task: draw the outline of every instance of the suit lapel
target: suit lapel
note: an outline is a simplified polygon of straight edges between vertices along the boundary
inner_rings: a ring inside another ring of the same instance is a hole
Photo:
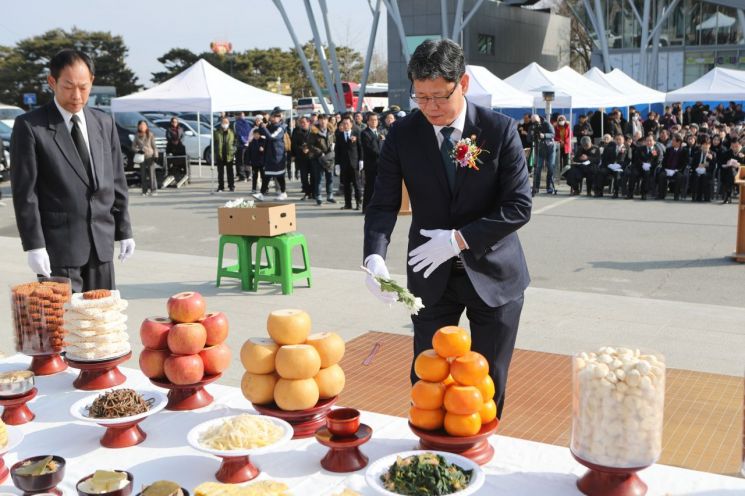
[[[91,154],[91,158],[94,170],[94,179],[95,185],[94,190],[98,190],[100,181],[103,176],[104,155],[103,140],[103,131],[99,120],[92,110],[85,106],[84,111],[86,118],[86,123]]]
[[[448,198],[452,198],[446,175],[442,158],[437,138],[434,133],[434,128],[420,111],[419,116],[420,128],[419,132],[424,142],[425,163],[428,169],[427,173],[435,175],[442,189],[446,194]]]
[[[54,133],[54,139],[67,162],[81,180],[89,187],[91,187],[83,163],[79,156],[71,135],[67,128],[62,116],[53,101],[52,103],[48,104],[49,127]]]
[[[475,144],[478,146],[482,146],[483,144],[479,139],[481,131],[477,124],[477,115],[475,106],[471,102],[467,102],[467,107],[465,124],[462,136],[462,139],[469,138],[476,135],[476,140]],[[457,198],[460,189],[466,176],[470,173],[467,167],[456,166],[456,170],[454,192],[454,198]]]

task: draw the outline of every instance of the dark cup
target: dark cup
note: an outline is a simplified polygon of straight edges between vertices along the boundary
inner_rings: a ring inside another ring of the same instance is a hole
[[[326,423],[328,429],[333,436],[345,437],[352,436],[358,431],[360,423],[360,413],[358,410],[351,408],[342,408],[332,410],[327,414]]]
[[[48,492],[59,484],[63,480],[65,471],[65,459],[59,456],[54,455],[53,459],[58,465],[57,471],[51,473],[40,475],[22,475],[16,473],[19,468],[27,462],[33,463],[45,459],[48,455],[41,455],[22,460],[14,464],[11,468],[10,472],[13,483],[17,488],[27,493],[39,493]]]
[[[129,496],[132,494],[134,477],[130,472],[126,471],[117,470],[117,472],[122,472],[126,473],[129,483],[123,488],[105,493],[89,493],[80,489],[80,484],[93,477],[94,474],[90,474],[79,480],[76,484],[76,489],[78,496]]]

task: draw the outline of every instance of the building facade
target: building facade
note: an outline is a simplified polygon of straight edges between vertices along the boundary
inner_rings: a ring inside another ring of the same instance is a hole
[[[562,16],[511,6],[492,0],[486,0],[466,26],[458,40],[464,49],[467,64],[484,66],[500,78],[506,78],[533,62],[537,62],[546,69],[555,70],[569,63],[570,49],[570,19]],[[399,7],[406,37],[407,50],[410,54],[424,40],[442,38],[440,2],[433,0],[398,0]],[[387,34],[388,49],[389,103],[409,108],[410,83],[408,79],[398,29],[392,19],[388,16]],[[456,1],[449,1],[448,6],[448,29],[452,29]],[[469,13],[476,0],[464,0],[464,13]]]
[[[745,70],[745,0],[680,0],[672,13],[663,23],[660,31],[657,58],[653,61],[652,48],[647,51],[650,79],[645,83],[662,91],[670,91],[691,83],[716,66]],[[607,33],[611,67],[620,69],[637,80],[639,75],[641,27],[628,0],[605,0],[604,5],[604,16]],[[651,0],[650,27],[655,26],[663,8],[671,4],[670,0]],[[593,65],[603,68],[600,52],[596,50],[593,54]],[[633,0],[639,13],[642,14],[643,0]]]

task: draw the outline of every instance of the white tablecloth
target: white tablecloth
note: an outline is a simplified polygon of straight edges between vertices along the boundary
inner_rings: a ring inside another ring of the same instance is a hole
[[[186,444],[186,435],[192,427],[206,420],[251,409],[238,388],[214,384],[206,387],[215,397],[215,402],[202,410],[188,412],[162,411],[145,420],[141,426],[148,436],[144,443],[127,449],[108,449],[100,446],[99,439],[104,431],[102,427],[73,420],[69,413],[70,406],[78,399],[93,393],[74,390],[72,384],[76,370],[37,379],[38,395],[29,405],[36,415],[36,420],[20,427],[26,435],[23,444],[4,456],[8,466],[23,458],[45,454],[57,454],[67,459],[65,479],[60,487],[66,495],[74,496],[76,481],[98,469],[126,469],[134,474],[136,489],[160,479],[174,480],[190,491],[201,482],[213,480],[220,463],[219,459],[192,449]],[[491,440],[496,452],[491,462],[484,467],[487,481],[479,495],[539,496],[580,494],[575,485],[577,477],[586,469],[573,460],[567,448],[494,435]],[[365,495],[375,494],[365,485],[364,470],[350,474],[334,474],[321,469],[319,462],[327,449],[311,438],[292,441],[277,452],[251,458],[262,471],[260,479],[269,478],[286,482],[295,496],[332,496],[347,486]],[[642,472],[641,476],[649,486],[649,495],[686,494],[733,496],[745,494],[745,479],[656,465]],[[406,419],[363,411],[362,422],[374,428],[373,439],[361,448],[371,461],[388,454],[417,448],[417,439],[408,428]],[[154,388],[138,370],[121,369],[129,379],[124,385],[140,390]],[[0,362],[0,371],[27,366],[28,358],[16,355]],[[9,479],[0,488],[0,492],[20,494]]]

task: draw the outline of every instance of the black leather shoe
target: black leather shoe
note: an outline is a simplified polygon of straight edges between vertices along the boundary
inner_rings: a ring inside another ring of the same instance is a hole
[[[352,210],[352,207],[350,206],[346,206],[346,205],[342,207],[341,206],[341,210]]]

